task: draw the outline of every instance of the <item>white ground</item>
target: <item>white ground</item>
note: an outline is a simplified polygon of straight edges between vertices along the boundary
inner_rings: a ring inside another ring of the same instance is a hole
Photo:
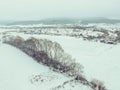
[[[120,44],[116,45],[110,45],[102,43],[96,42],[83,41],[83,40],[75,38],[59,36],[40,35],[27,35],[23,34],[13,33],[13,35],[19,35],[25,38],[26,39],[30,37],[45,38],[49,39],[53,41],[58,41],[56,42],[60,43],[67,53],[71,54],[75,59],[76,57],[76,61],[80,63],[84,66],[84,73],[86,77],[90,80],[93,78],[99,79],[100,80],[104,82],[106,87],[109,89],[107,90],[120,90]],[[26,55],[12,47],[4,45],[0,45],[0,61],[3,63],[0,63],[0,87],[3,87],[3,90],[30,90],[38,90],[34,88],[39,88],[29,84],[29,80],[28,77],[33,75],[34,74],[38,74],[45,71],[46,75],[50,75],[50,70],[48,69],[49,68],[45,69],[46,67],[40,65],[35,62],[30,58]],[[46,90],[49,88],[45,86]],[[38,68],[42,68],[43,69],[38,69]],[[25,82],[26,83],[21,83],[21,82]],[[52,75],[50,76],[55,76],[53,75]],[[62,81],[60,82],[65,82],[63,81]],[[45,85],[50,85],[48,84],[47,84]],[[15,84],[18,83],[17,85]],[[41,84],[40,87],[41,89]],[[12,59],[12,63],[11,61]],[[47,69],[47,73],[46,71]]]
[[[45,38],[49,39],[53,41],[58,41],[56,42],[60,43],[67,53],[71,54],[75,59],[76,57],[76,61],[80,63],[84,66],[84,71],[85,75],[89,80],[94,79],[92,78],[98,79],[104,82],[108,90],[120,90],[120,44],[116,45],[110,45],[102,43],[97,42],[93,42],[85,41],[79,39],[67,37],[56,36],[40,35],[26,35],[20,34],[25,38],[27,38],[31,36],[39,38]]]
[[[0,90],[50,90],[55,87],[62,84],[65,80],[66,81],[71,79],[62,75],[63,74],[56,73],[52,71],[47,67],[40,64],[39,64],[31,58],[25,54],[21,51],[16,48],[13,47],[5,44],[0,44]],[[91,89],[85,86],[79,84],[71,83],[76,87],[72,87],[71,84],[68,84],[63,88],[60,90],[81,90],[91,90]]]

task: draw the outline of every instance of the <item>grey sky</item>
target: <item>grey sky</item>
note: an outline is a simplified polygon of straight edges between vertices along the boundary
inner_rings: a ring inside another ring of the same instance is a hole
[[[120,0],[0,0],[0,20],[29,20],[45,18],[58,17],[105,17],[120,18]]]

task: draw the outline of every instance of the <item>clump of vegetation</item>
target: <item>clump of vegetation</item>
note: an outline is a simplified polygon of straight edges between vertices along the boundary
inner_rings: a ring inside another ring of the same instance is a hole
[[[33,37],[29,38],[30,39],[25,40],[21,37],[20,36],[12,37],[14,36],[10,37],[4,40],[4,42],[14,46],[20,49],[33,58],[38,62],[50,67],[52,69],[55,71],[62,73],[66,73],[69,76],[73,76],[75,77],[79,75],[81,76],[83,67],[82,65],[75,62],[75,59],[72,58],[71,55],[67,54],[63,49],[60,44],[56,43],[58,42],[53,42],[49,40],[45,39],[37,39]]]
[[[91,84],[93,89],[98,90],[107,90],[106,87],[105,87],[103,82],[99,80],[95,79],[94,79],[90,82]]]
[[[116,35],[117,34],[116,40],[119,44],[120,42],[120,31],[115,31]]]

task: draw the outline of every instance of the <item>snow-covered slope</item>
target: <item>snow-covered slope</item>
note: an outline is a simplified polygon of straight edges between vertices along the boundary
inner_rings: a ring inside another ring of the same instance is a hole
[[[71,78],[69,78],[59,73],[54,72],[49,69],[49,68],[38,63],[28,56],[21,51],[16,48],[9,45],[4,44],[0,44],[0,90],[54,90],[55,87],[56,87],[63,84],[65,81],[69,81]],[[82,90],[92,90],[88,87],[83,85],[77,84],[75,84],[74,82],[72,83],[74,87],[71,86],[71,83],[68,83],[67,86],[62,87],[62,89],[60,90],[68,90],[69,87],[72,90],[76,90],[76,87],[78,89],[82,88]],[[57,89],[55,89],[55,90],[59,90]]]
[[[70,54],[75,58],[76,58],[76,61],[80,63],[84,66],[84,72],[86,77],[90,80],[94,78],[100,80],[104,82],[107,89],[110,90],[120,90],[119,80],[120,80],[120,48],[120,44],[114,45],[105,44],[97,42],[84,41],[82,40],[70,37],[57,36],[41,35],[32,35],[34,37],[41,38],[45,38],[49,39],[53,41],[56,41],[61,44],[65,51]],[[25,38],[27,38],[31,36],[31,35],[20,35],[23,36]]]
[[[120,49],[120,44],[116,45],[108,45],[95,42],[83,41],[78,39],[72,38],[61,38],[61,41],[60,38],[53,38],[62,45],[66,51],[70,53],[70,54],[76,58],[77,62],[79,62],[85,67],[84,72],[85,72],[85,76],[89,78],[90,79],[95,78],[100,80],[104,82],[106,87],[109,89],[107,90],[120,90],[119,80],[120,80]]]
[[[84,70],[85,76],[89,79],[95,78],[100,80],[104,82],[108,90],[120,90],[120,86],[119,82],[120,78],[119,75],[120,77],[120,44],[116,45],[108,45],[96,42],[83,41],[79,39],[64,37],[60,38],[54,37],[49,37],[49,39],[52,39],[56,41],[61,44],[66,51],[76,58],[77,62],[79,62],[83,65],[85,69]],[[43,38],[47,38],[47,35],[46,37]],[[42,35],[41,38],[43,37]]]

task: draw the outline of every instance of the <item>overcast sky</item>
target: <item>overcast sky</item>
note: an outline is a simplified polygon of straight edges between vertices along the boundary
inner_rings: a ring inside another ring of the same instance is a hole
[[[120,18],[120,0],[0,0],[0,20],[33,20],[45,18],[63,17],[97,17],[105,17],[116,18]]]

